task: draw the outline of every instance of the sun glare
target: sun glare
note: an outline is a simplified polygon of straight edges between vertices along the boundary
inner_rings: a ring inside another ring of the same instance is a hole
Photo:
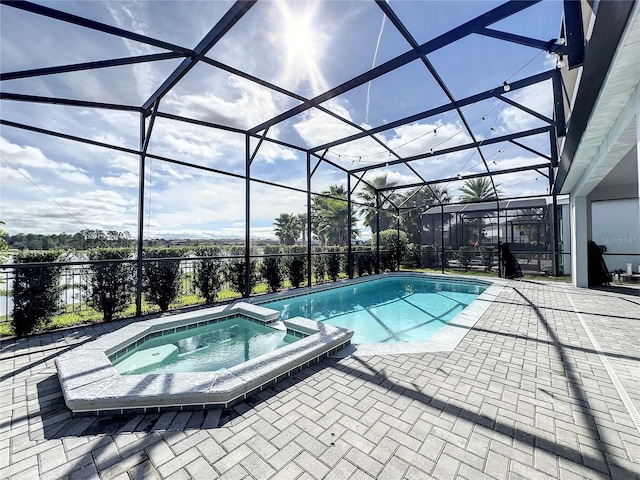
[[[307,82],[313,94],[319,94],[328,88],[325,80],[317,64],[321,59],[326,41],[326,35],[317,33],[314,29],[314,25],[317,20],[318,10],[318,2],[298,2],[293,4],[283,1],[278,1],[282,24],[279,36],[285,51],[286,57],[283,72],[283,80],[294,87]]]
[[[315,57],[315,45],[312,36],[308,18],[302,18],[297,20],[290,17],[287,18],[283,35],[287,48],[288,54],[297,59],[303,59],[308,56],[312,58]]]

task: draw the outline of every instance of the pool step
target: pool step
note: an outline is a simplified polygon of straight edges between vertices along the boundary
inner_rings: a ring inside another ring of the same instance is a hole
[[[152,367],[156,367],[164,363],[178,358],[178,347],[171,344],[167,344],[142,350],[134,353],[124,360],[115,365],[116,370],[120,375],[140,373]]]

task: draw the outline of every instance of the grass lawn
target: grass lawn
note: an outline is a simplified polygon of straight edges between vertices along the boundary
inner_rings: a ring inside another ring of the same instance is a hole
[[[72,311],[70,305],[67,311],[55,316],[50,323],[42,328],[41,332],[67,328],[87,324],[99,323],[103,321],[102,313],[90,307]],[[170,305],[170,311],[190,306],[205,305],[205,299],[195,294],[181,296]],[[464,271],[460,269],[450,269],[445,269],[445,274],[484,277],[497,277],[497,271],[488,272],[481,270],[472,270]],[[238,293],[230,289],[223,289],[218,294],[218,302],[225,302],[242,298]],[[523,279],[570,282],[570,276],[556,277],[533,275],[525,275]],[[0,322],[0,338],[12,336],[11,326],[9,321]],[[159,306],[142,301],[142,314],[156,313],[160,311]],[[135,304],[132,304],[121,314],[115,318],[127,318],[134,317],[136,312]],[[263,282],[256,285],[252,290],[252,294],[257,295],[268,293],[267,284]],[[427,273],[442,273],[441,269],[430,269],[403,269],[403,271],[415,271]],[[283,291],[292,287],[288,279],[283,282]],[[346,278],[346,274],[339,277]]]

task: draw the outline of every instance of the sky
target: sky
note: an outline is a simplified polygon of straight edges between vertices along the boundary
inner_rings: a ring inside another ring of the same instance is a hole
[[[159,111],[242,129],[252,128],[301,103],[297,97],[312,98],[411,49],[374,1],[281,1],[261,0],[207,53],[207,57],[291,91],[292,97],[200,62],[161,101]],[[86,228],[138,232],[139,156],[130,153],[88,145],[4,125],[0,127],[0,217],[8,233],[73,233]],[[245,227],[245,180],[245,136],[240,134],[159,118],[154,123],[148,153],[233,174],[227,175],[148,158],[145,173],[144,238],[197,238],[244,237]],[[323,110],[312,108],[269,128],[267,137],[308,149],[448,103],[448,97],[421,61],[416,60],[386,75],[352,89],[321,104]],[[380,165],[365,175],[367,181],[383,174],[399,185],[410,185],[422,178],[430,180],[480,172],[486,169],[477,149],[440,155],[403,165],[385,165],[393,159],[382,143],[404,158],[471,142],[461,117],[454,110],[380,132],[376,141],[368,137],[328,149],[324,158],[346,169]],[[1,5],[0,71],[5,72],[164,52],[158,48]],[[528,47],[474,34],[429,53],[428,58],[456,100],[556,67],[556,57]],[[36,3],[193,49],[233,4],[226,1],[65,1]],[[2,81],[1,91],[141,106],[182,60],[172,59],[149,63]],[[0,114],[3,119],[136,150],[139,146],[140,118],[138,113],[1,100]],[[430,40],[502,3],[485,1],[430,1],[392,0],[388,3],[419,44]],[[540,119],[495,98],[465,106],[462,113],[478,140],[545,125]],[[252,181],[250,230],[252,238],[273,238],[273,220],[281,213],[306,213],[307,197],[304,193]],[[306,153],[271,142],[262,143],[251,166],[251,177],[305,191],[306,185]],[[562,1],[545,0],[490,27],[546,41],[559,37]],[[512,144],[501,143],[480,147],[491,170],[544,163],[544,159]],[[548,179],[536,171],[495,177],[504,197],[548,193]],[[547,82],[506,94],[508,98],[549,117],[552,113],[551,84]],[[312,176],[312,191],[321,192],[333,184],[346,184],[346,173],[323,161]],[[549,154],[548,136],[541,135],[520,141],[544,154]],[[460,193],[461,181],[445,184],[455,199]],[[349,122],[341,121],[325,112],[331,111]],[[368,230],[360,225],[364,239]]]

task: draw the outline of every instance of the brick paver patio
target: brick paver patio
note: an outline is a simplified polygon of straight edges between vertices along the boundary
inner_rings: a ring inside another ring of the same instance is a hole
[[[60,353],[122,326],[124,322],[37,336],[23,342],[3,341],[0,353],[0,478],[201,479],[344,479],[547,478],[640,478],[640,347],[640,299],[637,295],[578,289],[558,283],[511,281],[454,352],[327,359],[293,376],[289,380],[228,411],[170,412],[122,417],[72,417],[63,400],[53,361]]]

